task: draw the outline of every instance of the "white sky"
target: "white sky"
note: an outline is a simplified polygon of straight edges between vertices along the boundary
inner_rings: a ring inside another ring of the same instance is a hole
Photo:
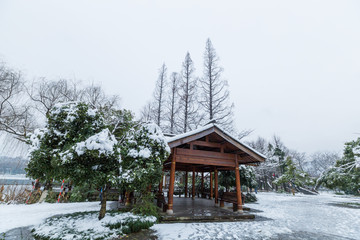
[[[187,50],[191,53],[198,75],[202,75],[202,57],[206,39],[210,37],[225,69],[223,76],[229,82],[232,100],[236,106],[236,124],[239,129],[254,129],[253,138],[259,135],[269,139],[274,134],[279,135],[288,147],[310,153],[319,150],[341,151],[345,142],[359,137],[360,127],[359,95],[360,83],[360,1],[303,0],[299,1],[211,1],[207,0],[157,1],[94,1],[86,0],[56,1],[0,0],[0,59],[10,66],[24,71],[28,80],[40,77],[55,79],[60,77],[81,79],[86,82],[101,83],[109,94],[119,94],[122,99],[122,106],[138,113],[141,107],[151,98],[158,71],[163,62],[167,64],[169,72],[179,71]]]

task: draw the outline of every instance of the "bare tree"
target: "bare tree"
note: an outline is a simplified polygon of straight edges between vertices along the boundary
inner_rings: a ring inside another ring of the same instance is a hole
[[[327,170],[334,165],[336,161],[340,159],[340,156],[336,153],[323,151],[325,152],[317,152],[311,155],[309,159],[306,163],[304,168],[314,177],[318,177]]]
[[[164,108],[165,100],[165,91],[167,83],[166,74],[167,76],[167,68],[165,64],[163,64],[161,68],[159,70],[159,76],[157,81],[156,84],[154,95],[154,99],[155,103],[154,102],[155,108],[155,119],[154,119],[157,125],[161,127],[161,123],[163,119]]]
[[[45,116],[49,113],[49,111],[53,108],[55,104],[65,102],[78,100],[81,94],[78,91],[76,86],[80,84],[73,83],[69,83],[69,81],[65,79],[61,79],[57,81],[49,81],[44,78],[37,82],[33,82],[31,86],[26,89],[31,100],[35,103],[34,106],[39,112]]]
[[[145,122],[147,122],[154,121],[155,117],[154,112],[154,108],[153,103],[149,101],[141,110],[140,117],[140,121]]]
[[[186,132],[190,130],[200,122],[201,118],[199,112],[199,108],[197,104],[198,97],[197,96],[197,79],[194,75],[195,70],[193,62],[190,55],[188,51],[182,64],[181,79],[181,84],[179,92],[180,98],[180,105],[181,113],[179,117],[182,124],[182,132]]]
[[[106,108],[108,109],[117,108],[118,108],[119,103],[120,99],[117,95],[111,95],[113,96],[106,95],[101,86],[97,85],[96,85],[92,84],[88,86],[81,90],[80,100],[85,102],[97,108],[102,110]]]
[[[119,100],[119,96],[110,96],[106,95],[101,86],[96,85],[92,84],[88,86],[82,87],[81,82],[77,81],[73,81],[65,79],[61,79],[56,81],[50,81],[43,79],[38,82],[33,82],[31,86],[26,89],[30,98],[34,103],[34,108],[36,108],[39,112],[45,116],[54,106],[55,104],[60,103],[72,101],[82,101],[87,103],[99,109],[109,108],[117,107]]]
[[[169,91],[167,105],[166,103],[167,109],[167,120],[169,123],[168,129],[171,134],[173,134],[177,132],[177,116],[179,112],[178,100],[179,82],[179,74],[175,72],[173,72],[170,77],[170,87]]]
[[[228,85],[227,81],[221,78],[221,75],[223,71],[223,68],[219,66],[219,59],[213,46],[210,39],[207,39],[204,55],[204,76],[200,80],[202,91],[202,98],[200,102],[204,109],[210,120],[214,119],[218,123],[224,127],[228,129],[232,129],[233,119],[233,112],[234,104],[229,104],[229,96]]]
[[[254,130],[255,129],[245,129],[241,131],[238,133],[238,139],[240,140],[250,135]]]
[[[24,141],[28,131],[30,130],[32,124],[32,120],[28,106],[24,105],[25,100],[21,94],[23,91],[23,85],[21,79],[21,73],[17,71],[11,69],[7,67],[1,63],[0,66],[0,131],[4,131],[11,134],[16,138],[20,140]]]

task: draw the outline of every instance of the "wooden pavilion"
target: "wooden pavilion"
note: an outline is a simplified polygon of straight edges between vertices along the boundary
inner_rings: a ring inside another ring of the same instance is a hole
[[[236,178],[236,197],[237,211],[242,212],[242,205],[240,181],[239,164],[246,164],[253,165],[265,161],[266,157],[260,153],[233,137],[213,122],[205,126],[189,132],[171,137],[168,137],[167,142],[171,149],[171,154],[168,159],[164,162],[164,170],[170,170],[170,178],[168,198],[168,203],[167,214],[173,214],[173,201],[175,177],[175,171],[182,171],[186,172],[185,177],[185,195],[187,192],[188,172],[192,172],[192,194],[193,200],[195,195],[195,173],[200,171],[203,177],[205,172],[210,173],[210,198],[215,197],[215,204],[218,204],[218,171],[225,171],[234,170]],[[214,194],[213,191],[213,176],[215,181]],[[160,193],[162,190],[162,184],[160,184]],[[202,177],[202,183],[204,181]]]

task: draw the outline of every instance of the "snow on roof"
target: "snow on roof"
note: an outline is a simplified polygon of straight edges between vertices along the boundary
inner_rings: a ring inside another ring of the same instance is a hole
[[[167,144],[187,137],[200,133],[209,129],[213,127],[215,127],[222,131],[225,135],[227,135],[233,139],[235,141],[241,145],[247,148],[258,155],[266,159],[266,156],[248,145],[242,142],[228,132],[223,129],[218,125],[215,123],[210,123],[206,125],[204,125],[204,126],[188,132],[171,137],[166,137]]]

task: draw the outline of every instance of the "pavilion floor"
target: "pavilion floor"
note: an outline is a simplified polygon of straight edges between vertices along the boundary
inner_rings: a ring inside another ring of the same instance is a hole
[[[214,200],[211,200],[203,198],[196,198],[193,200],[190,198],[178,197],[174,197],[174,203],[173,208],[174,214],[168,216],[165,212],[162,216],[162,221],[167,222],[198,222],[221,221],[230,221],[249,220],[253,220],[256,215],[249,213],[250,209],[243,206],[244,212],[242,213],[232,212],[232,204],[226,204],[224,208],[221,208],[215,205]]]

